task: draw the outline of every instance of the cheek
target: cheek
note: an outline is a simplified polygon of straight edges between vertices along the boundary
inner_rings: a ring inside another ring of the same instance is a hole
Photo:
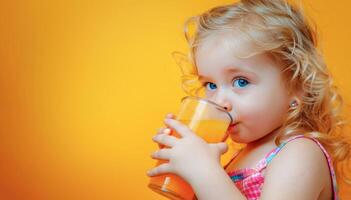
[[[245,97],[240,99],[240,102],[237,102],[237,108],[239,120],[243,121],[247,121],[255,118],[260,116],[264,113],[266,112],[267,108],[269,108],[270,104],[269,103],[269,99],[267,99],[262,95],[257,95],[257,92],[256,95],[245,96]],[[235,106],[234,104],[234,108],[235,110]]]
[[[269,94],[260,92],[260,94],[254,97],[252,96],[240,102],[240,106],[238,102],[238,115],[239,121],[243,122],[247,127],[254,132],[269,131],[282,123],[282,119],[287,112],[287,107],[286,103],[287,99],[286,96],[281,93],[275,93]]]

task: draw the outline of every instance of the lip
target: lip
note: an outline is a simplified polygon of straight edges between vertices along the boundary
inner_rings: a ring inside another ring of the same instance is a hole
[[[237,125],[239,123],[235,123],[233,124],[232,124],[228,127],[233,127]]]
[[[228,128],[228,129],[230,132],[233,128],[234,130],[234,127],[239,123],[233,123],[235,124],[231,124]]]

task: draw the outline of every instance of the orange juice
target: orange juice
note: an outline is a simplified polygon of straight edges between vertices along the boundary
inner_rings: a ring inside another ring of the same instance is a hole
[[[148,187],[158,193],[169,198],[170,199],[177,199],[192,200],[195,196],[193,191],[190,185],[180,177],[176,175],[172,174],[165,174],[163,175],[157,176],[152,178]],[[163,162],[158,162],[157,165],[161,164]]]
[[[189,200],[196,199],[193,191],[190,185],[184,180],[180,177],[173,174],[166,174],[152,177],[148,186],[148,187],[154,191],[171,199],[176,199]],[[191,130],[202,138],[209,143],[215,143],[225,141],[227,137],[226,132],[229,125],[227,121],[221,120],[180,120],[179,121],[188,126]],[[168,161],[158,161],[156,165],[157,166]],[[177,137],[180,135],[173,131],[171,134]]]
[[[229,125],[227,121],[221,120],[178,120],[181,122],[186,125],[195,133],[209,143],[216,143],[220,142],[225,141],[227,136],[226,133],[227,129]]]

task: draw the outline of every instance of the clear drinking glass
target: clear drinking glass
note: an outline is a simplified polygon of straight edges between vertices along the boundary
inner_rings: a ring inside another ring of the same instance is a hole
[[[187,96],[182,99],[180,109],[176,119],[186,125],[195,133],[204,139],[207,143],[214,143],[223,142],[228,138],[227,131],[229,126],[233,121],[232,117],[224,108],[217,104],[208,100],[199,97]],[[166,174],[152,177],[148,186],[152,190],[171,199],[180,200],[189,200],[194,199],[195,196],[191,186],[180,177],[173,174]],[[159,160],[156,165],[157,166],[168,161]],[[180,137],[175,131],[171,131],[173,136]]]

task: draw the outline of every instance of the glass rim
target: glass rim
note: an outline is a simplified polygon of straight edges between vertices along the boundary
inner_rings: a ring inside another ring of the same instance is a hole
[[[182,102],[186,99],[190,99],[188,98],[194,99],[208,103],[213,105],[218,109],[222,111],[228,115],[230,119],[230,125],[231,125],[233,121],[233,117],[231,115],[228,111],[218,104],[214,102],[200,97],[192,96],[186,96],[182,98],[181,101]]]

